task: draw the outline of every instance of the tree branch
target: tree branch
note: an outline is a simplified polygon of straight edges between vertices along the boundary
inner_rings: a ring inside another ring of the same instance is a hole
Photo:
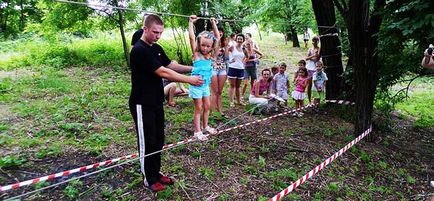
[[[107,14],[107,16],[118,24],[120,24],[119,20],[115,18],[112,14],[108,13],[106,9],[103,10],[102,8],[101,10],[98,11],[100,11],[106,14]],[[99,9],[94,9],[97,10]]]
[[[334,3],[337,9],[343,18],[345,19],[346,10],[340,2],[339,0],[333,0]]]
[[[375,33],[375,34],[379,32],[382,21],[382,18],[380,14],[381,11],[384,7],[386,3],[385,0],[376,0],[374,4],[374,9],[371,17],[369,23],[369,29],[371,37],[372,37],[373,34],[371,33]]]
[[[348,9],[348,8],[347,4],[345,0],[341,0],[342,4],[344,10],[347,11]]]
[[[392,98],[393,99],[395,99],[398,95],[404,91],[405,91],[405,98],[408,98],[408,94],[409,88],[412,82],[418,78],[422,77],[425,75],[420,75],[420,74],[410,79],[401,81],[402,82],[404,82],[409,81],[409,82],[406,87],[399,90]]]

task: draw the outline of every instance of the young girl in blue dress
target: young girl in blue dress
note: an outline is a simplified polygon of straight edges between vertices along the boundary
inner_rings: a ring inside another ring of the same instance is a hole
[[[193,54],[193,66],[192,75],[200,75],[204,81],[204,84],[200,86],[196,86],[190,85],[190,92],[189,96],[193,99],[195,107],[193,120],[194,128],[194,135],[199,141],[207,140],[207,135],[203,133],[214,134],[218,131],[208,125],[208,121],[210,106],[210,90],[209,86],[211,82],[212,73],[213,69],[212,64],[215,60],[215,54],[220,36],[215,19],[211,17],[211,22],[213,30],[213,33],[206,31],[201,32],[196,38],[194,34],[194,23],[198,20],[198,16],[192,15],[189,19],[189,35],[190,43]],[[201,116],[203,113],[203,120],[201,125]]]

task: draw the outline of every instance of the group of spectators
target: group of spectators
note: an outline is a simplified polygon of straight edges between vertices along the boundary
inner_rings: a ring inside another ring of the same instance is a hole
[[[321,56],[320,57],[319,37],[313,37],[312,42],[312,48],[309,49],[306,57],[298,62],[298,70],[296,71],[292,80],[294,88],[291,93],[290,84],[290,79],[288,73],[286,72],[287,66],[285,63],[280,63],[270,69],[272,70],[266,68],[262,70],[260,79],[256,82],[254,82],[249,99],[249,103],[261,106],[267,104],[270,99],[277,99],[287,105],[290,96],[295,102],[295,108],[299,108],[303,107],[305,98],[307,97],[310,104],[312,101],[312,89],[314,90],[315,100],[325,97],[324,92],[325,94],[326,83],[328,79],[326,74],[323,70],[323,64],[320,60]],[[302,112],[294,113],[294,116],[303,116]]]

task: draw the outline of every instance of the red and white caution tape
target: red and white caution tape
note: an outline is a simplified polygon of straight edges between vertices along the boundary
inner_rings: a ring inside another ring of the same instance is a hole
[[[24,186],[31,185],[45,181],[49,181],[54,179],[57,178],[67,176],[76,173],[80,172],[84,172],[91,169],[95,169],[99,167],[106,166],[113,163],[137,157],[139,153],[137,153],[117,158],[89,165],[74,169],[61,172],[42,177],[25,181],[24,182],[20,182],[13,184],[4,186],[0,186],[0,191],[5,191],[13,189],[16,189]]]
[[[342,100],[325,100],[326,103],[334,103],[344,105],[355,105],[355,102],[348,101]]]
[[[17,189],[24,186],[33,185],[44,181],[48,181],[53,180],[56,178],[63,177],[80,172],[85,172],[92,169],[97,169],[95,168],[106,166],[116,162],[123,161],[129,159],[135,158],[138,156],[138,152],[133,154],[129,155],[109,160],[85,166],[78,168],[57,173],[46,176],[33,179],[22,182],[17,182],[17,183],[4,186],[0,186],[0,192],[7,191],[13,189]],[[278,114],[262,119],[251,122],[233,127],[226,129],[218,131],[215,135],[216,135],[233,130],[237,129],[254,124],[264,121],[270,120],[270,119],[282,116],[304,109],[316,106],[317,105],[311,104],[296,110],[292,110],[282,113]],[[189,138],[182,141],[171,144],[164,145],[162,150],[166,150],[184,144],[188,144],[197,140],[194,138]],[[152,155],[162,151],[158,151],[153,153],[145,155],[148,156]]]
[[[333,155],[317,166],[309,172],[286,188],[269,200],[270,201],[278,201],[291,192],[307,180],[324,168],[338,157],[341,155],[350,148],[361,140],[366,136],[372,131],[372,126],[364,132],[355,139],[349,143]]]

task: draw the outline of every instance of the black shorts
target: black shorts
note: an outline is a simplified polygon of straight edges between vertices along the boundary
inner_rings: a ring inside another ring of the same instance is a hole
[[[244,69],[237,69],[229,67],[228,70],[228,74],[227,72],[228,78],[237,79],[244,79]]]

